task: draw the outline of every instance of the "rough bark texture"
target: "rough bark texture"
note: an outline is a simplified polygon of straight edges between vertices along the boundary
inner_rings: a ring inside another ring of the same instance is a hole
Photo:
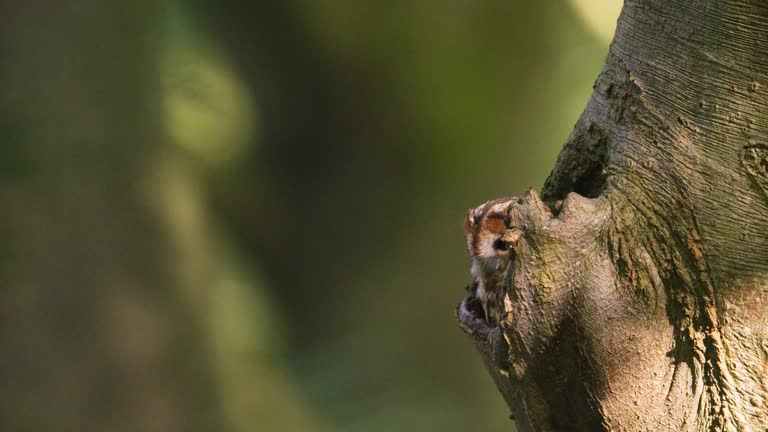
[[[626,0],[604,68],[595,83],[593,95],[564,148],[540,198],[550,205],[563,199],[562,209],[554,217],[540,210],[539,196],[532,192],[513,211],[527,234],[519,246],[511,284],[507,287],[506,316],[498,329],[491,329],[475,316],[470,298],[459,307],[460,325],[472,336],[522,431],[766,431],[768,422],[768,172],[768,3],[761,1]]]

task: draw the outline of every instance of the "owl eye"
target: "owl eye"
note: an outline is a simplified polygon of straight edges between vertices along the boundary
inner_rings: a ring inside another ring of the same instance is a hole
[[[508,242],[501,239],[499,239],[495,241],[493,245],[494,249],[503,251],[507,251],[509,248],[509,244]]]

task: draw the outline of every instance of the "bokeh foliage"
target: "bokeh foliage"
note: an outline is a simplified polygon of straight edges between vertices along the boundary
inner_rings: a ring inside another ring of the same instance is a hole
[[[443,1],[335,2],[207,0],[117,3],[86,0],[77,2],[4,3],[0,7],[1,76],[7,89],[0,99],[0,234],[0,281],[3,286],[2,372],[7,376],[0,424],[3,430],[194,430],[271,431],[508,430],[507,412],[470,345],[454,325],[453,309],[462,295],[468,265],[461,230],[465,209],[489,198],[517,193],[541,184],[588,96],[608,45],[583,17],[585,6],[600,7],[606,2]]]

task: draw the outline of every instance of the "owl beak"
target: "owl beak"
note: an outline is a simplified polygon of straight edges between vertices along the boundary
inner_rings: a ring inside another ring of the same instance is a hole
[[[522,235],[521,231],[515,229],[511,229],[506,231],[494,244],[494,249],[497,256],[508,256],[513,253],[512,249],[515,246]]]

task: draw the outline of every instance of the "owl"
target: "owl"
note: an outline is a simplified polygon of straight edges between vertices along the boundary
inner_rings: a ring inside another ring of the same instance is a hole
[[[505,277],[514,260],[514,251],[512,247],[519,239],[522,233],[514,227],[510,217],[511,204],[519,202],[517,197],[508,197],[489,201],[475,208],[468,211],[464,227],[466,241],[471,260],[472,289],[482,308],[486,322],[492,326],[497,326],[504,312],[503,300],[505,292]]]

